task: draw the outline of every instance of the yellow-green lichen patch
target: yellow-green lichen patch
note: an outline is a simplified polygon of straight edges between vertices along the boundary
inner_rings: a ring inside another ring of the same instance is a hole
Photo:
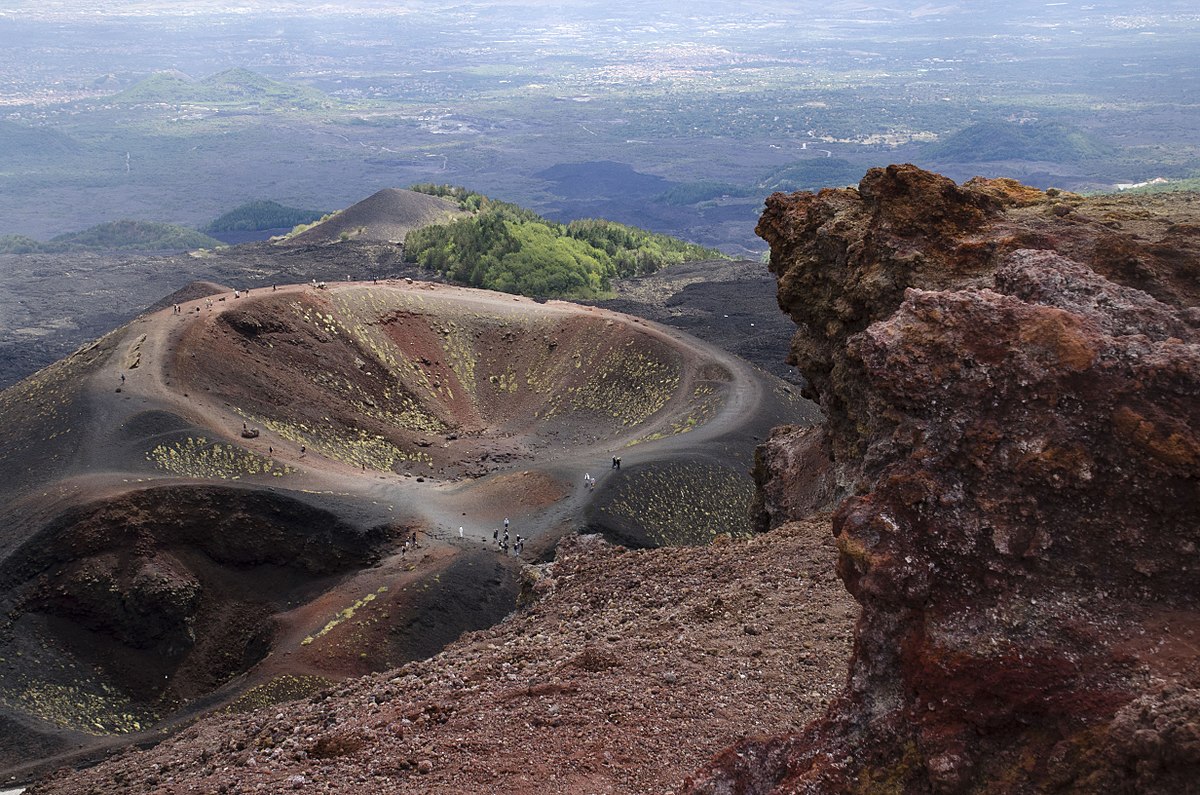
[[[629,442],[627,446],[632,446],[642,443],[654,441],[690,432],[706,424],[718,414],[724,400],[711,385],[703,384],[696,387],[690,400],[688,413],[672,420],[669,428],[661,428],[636,440]]]
[[[516,393],[518,385],[515,373],[511,367],[497,375],[489,376],[489,382],[497,392],[511,394]]]
[[[19,693],[0,695],[0,701],[11,708],[17,709],[63,728],[72,729],[99,736],[137,732],[147,727],[157,719],[153,714],[135,707],[125,696],[109,686],[102,684],[95,688],[77,685],[68,685],[40,682],[30,682]]]
[[[575,363],[563,361],[563,355],[553,341],[553,337],[558,328],[555,323],[529,320],[521,323],[514,323],[505,338],[509,343],[506,354],[515,354],[523,362],[526,371],[524,381],[527,388],[533,393],[551,397],[560,391],[564,382],[575,375],[568,371],[576,369]],[[575,358],[588,358],[596,355],[602,346],[601,334],[592,339],[576,342]]]
[[[613,493],[597,508],[602,519],[606,517],[618,526],[639,529],[650,543],[665,546],[703,544],[722,534],[745,535],[754,491],[753,482],[746,476],[730,468],[702,463],[674,463],[630,471],[615,485]]]
[[[290,306],[297,317],[304,322],[311,325],[322,332],[332,337],[336,337],[346,331],[337,317],[331,313],[323,312],[317,307],[295,300]]]
[[[225,707],[224,711],[230,713],[241,713],[285,702],[306,698],[333,685],[334,681],[323,677],[307,675],[298,676],[289,674],[279,676],[266,683],[249,689]]]
[[[381,435],[373,434],[361,429],[342,429],[331,424],[313,425],[306,423],[287,423],[268,419],[258,418],[259,422],[278,436],[300,446],[307,447],[309,452],[356,467],[380,471],[389,471],[398,463],[408,462],[433,464],[432,457],[421,451],[404,451]]]
[[[146,453],[146,458],[161,470],[184,477],[229,480],[259,476],[281,477],[296,472],[292,468],[269,457],[259,455],[232,444],[211,443],[204,437],[191,437],[172,444],[161,444]]]
[[[443,339],[442,346],[451,367],[462,384],[466,385],[475,384],[476,353],[474,347],[474,335],[456,322],[450,321],[436,329]]]
[[[362,415],[386,425],[421,432],[434,434],[443,432],[447,426],[424,409],[419,402],[397,385],[383,386],[378,394],[373,395],[359,385],[335,373],[317,372],[312,375],[313,383],[341,398],[341,402],[352,406]]]
[[[309,645],[327,634],[344,622],[353,618],[356,612],[374,601],[379,595],[387,592],[387,586],[381,586],[376,592],[367,594],[350,606],[342,610],[322,627],[319,631],[307,637],[301,642],[302,646]]]
[[[637,426],[664,408],[677,391],[680,381],[680,363],[651,356],[634,348],[631,342],[622,348],[615,349],[592,371],[584,385],[571,391],[571,405],[574,410],[585,410],[606,413],[622,426]]]

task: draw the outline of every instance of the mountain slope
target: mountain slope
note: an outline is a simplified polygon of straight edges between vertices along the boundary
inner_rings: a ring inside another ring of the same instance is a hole
[[[382,190],[279,243],[286,246],[324,245],[352,240],[362,242],[402,242],[410,231],[428,225],[446,222],[468,214],[448,199],[408,190],[390,188]]]
[[[218,248],[223,243],[195,230],[170,224],[126,219],[97,225],[88,229],[60,235],[45,243],[20,236],[0,236],[0,253],[26,254],[37,253],[49,254],[71,252],[119,252],[124,251],[163,252]]]
[[[199,230],[207,234],[238,231],[252,231],[291,228],[304,224],[310,224],[321,219],[326,214],[320,211],[305,210],[285,206],[271,200],[258,200],[245,203],[223,214]]]
[[[1056,122],[1042,122],[1016,123],[1000,121],[978,122],[949,135],[937,142],[925,146],[922,151],[924,157],[941,162],[955,162],[970,163],[1013,160],[1069,163],[1105,156],[1111,149],[1092,140],[1082,131]]]

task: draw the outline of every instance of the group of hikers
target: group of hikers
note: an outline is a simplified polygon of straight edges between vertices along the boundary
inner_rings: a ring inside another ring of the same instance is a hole
[[[499,528],[493,528],[493,541],[497,544],[500,551],[507,555],[510,548],[510,536],[509,532],[510,520],[506,517],[503,521],[503,532],[501,536]],[[513,554],[519,555],[523,552],[524,541],[521,535],[517,534],[514,541],[511,545]]]
[[[310,283],[313,288],[320,289],[324,289],[328,286],[325,281],[319,281],[314,278]],[[252,291],[248,288],[244,290],[237,289],[233,290],[233,297],[238,300],[243,294],[248,295]],[[172,314],[183,314],[185,310],[182,304],[174,303],[172,310]],[[212,299],[205,299],[205,306],[211,311],[214,305]],[[372,284],[379,285],[379,278],[376,276],[372,276]],[[278,290],[278,284],[272,284],[271,289],[273,292]],[[195,312],[200,312],[200,307],[198,304],[194,309]],[[227,299],[223,296],[216,300],[223,301]],[[350,277],[348,274],[346,280],[350,282]],[[411,279],[405,280],[411,283]]]
[[[502,536],[500,528],[493,528],[492,533],[492,538],[498,549],[507,555],[511,547],[512,554],[519,555],[522,553],[525,541],[520,534],[516,535],[514,540],[510,542],[509,525],[510,527],[510,519],[506,517],[503,521],[503,531]],[[461,540],[465,538],[465,528],[461,525],[458,529],[458,536]]]
[[[509,519],[505,518],[503,525],[503,533],[501,536],[499,528],[493,528],[493,540],[497,545],[499,550],[503,553],[507,555],[510,548]],[[514,541],[511,544],[512,553],[519,556],[523,552],[524,540],[520,534],[517,534]]]
[[[525,540],[520,534],[516,534],[515,539],[510,540],[510,519],[506,517],[503,521],[503,531],[498,527],[492,529],[492,539],[502,553],[509,554],[510,548],[513,555],[520,555],[523,551]],[[461,539],[465,538],[465,528],[461,525],[458,529],[458,537]]]
[[[494,528],[492,532],[492,539],[500,551],[507,554],[511,548],[513,554],[518,555],[522,553],[526,539],[523,539],[521,535],[517,534],[511,544],[509,531],[510,519],[506,517],[503,521],[503,531],[499,528]],[[589,491],[594,491],[598,480],[589,473],[584,473],[584,488]],[[619,470],[621,465],[621,458],[617,456],[612,456],[612,469]],[[461,525],[458,529],[459,539],[465,538],[465,528]]]
[[[503,521],[503,533],[499,527],[492,530],[492,539],[500,551],[507,554],[511,548],[513,554],[520,555],[523,551],[525,541],[519,533],[511,543],[509,531],[510,519],[506,517]],[[589,491],[594,491],[597,481],[589,472],[584,474],[584,488]],[[612,469],[619,470],[622,459],[618,456],[612,456]],[[465,538],[465,528],[461,525],[458,529],[459,539]]]

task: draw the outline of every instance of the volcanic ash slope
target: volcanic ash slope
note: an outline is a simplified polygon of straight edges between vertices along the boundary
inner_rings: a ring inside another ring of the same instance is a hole
[[[588,535],[562,544],[555,563],[527,571],[528,607],[493,629],[470,633],[433,658],[258,712],[207,718],[151,750],[129,752],[98,767],[37,784],[28,795],[54,793],[317,792],[428,793],[640,793],[669,791],[702,757],[745,732],[772,733],[794,729],[813,716],[841,684],[857,609],[832,572],[833,550],[826,516],[786,525],[767,536],[691,549],[624,550]]]

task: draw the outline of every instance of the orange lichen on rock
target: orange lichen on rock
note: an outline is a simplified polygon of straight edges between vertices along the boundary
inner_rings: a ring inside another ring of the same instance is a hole
[[[1046,355],[1050,366],[1079,372],[1088,369],[1096,359],[1097,352],[1091,344],[1086,331],[1081,328],[1081,321],[1067,312],[1051,309],[1038,313],[1019,329],[1018,338],[1025,351]]]
[[[1189,433],[1189,429],[1176,419],[1162,417],[1162,424],[1154,423],[1127,406],[1122,406],[1113,414],[1114,424],[1118,436],[1129,443],[1144,449],[1162,462],[1171,466],[1194,471],[1200,468],[1200,445],[1194,432]]]

